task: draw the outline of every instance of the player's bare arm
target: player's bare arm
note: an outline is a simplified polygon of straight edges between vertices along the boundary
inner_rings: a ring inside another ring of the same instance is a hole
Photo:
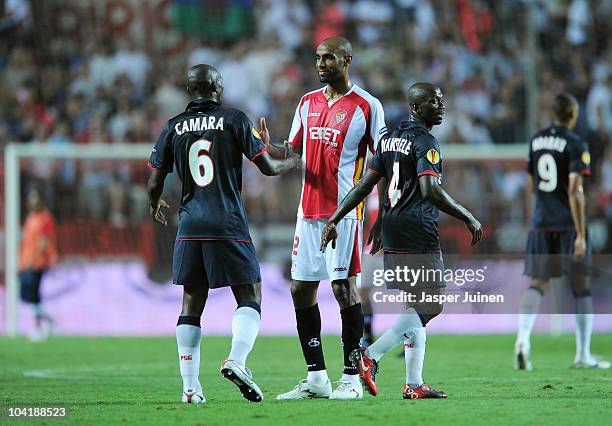
[[[438,182],[438,178],[430,175],[423,175],[419,177],[419,187],[424,198],[430,202],[443,212],[463,221],[466,225],[472,236],[471,244],[474,245],[478,243],[482,237],[482,226],[478,220],[464,207],[453,199],[442,187]]]
[[[326,247],[331,240],[332,248],[335,249],[337,236],[336,224],[366,198],[371,192],[376,184],[381,180],[382,176],[372,171],[368,170],[365,176],[353,187],[342,201],[334,213],[326,224],[322,232],[321,244],[320,251],[325,252]]]
[[[270,136],[265,117],[260,117],[260,128],[258,131],[266,147],[267,152],[275,159],[286,159],[291,157],[295,153],[294,147],[285,140],[282,147],[271,143]],[[298,157],[301,157],[301,152],[298,152]]]
[[[288,158],[280,159],[275,158],[267,152],[265,152],[256,158],[254,162],[262,173],[267,176],[275,176],[283,174],[296,167],[300,160],[299,154],[291,154]]]
[[[381,177],[381,178],[377,184],[378,190],[378,204],[379,206],[376,221],[372,226],[368,235],[367,244],[372,244],[370,254],[375,254],[382,249],[382,221],[384,201],[384,196],[386,189],[387,183],[385,178]]]
[[[585,255],[586,251],[586,236],[585,213],[585,199],[583,187],[583,177],[580,173],[572,172],[569,176],[568,196],[572,218],[576,232],[576,239],[574,245],[574,256],[581,257]]]
[[[147,187],[150,203],[150,213],[154,221],[165,226],[167,225],[167,221],[161,209],[170,207],[161,197],[163,191],[164,183],[167,173],[159,170],[152,170],[147,183]]]

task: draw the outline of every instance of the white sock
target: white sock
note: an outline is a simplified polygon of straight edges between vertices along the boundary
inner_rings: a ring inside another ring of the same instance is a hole
[[[310,383],[321,385],[326,384],[328,381],[328,375],[326,370],[320,370],[316,371],[308,371],[307,377],[307,381]]]
[[[576,298],[576,312],[575,316],[576,326],[576,361],[588,361],[591,357],[590,346],[593,323],[593,302],[591,296],[585,296]]]
[[[341,379],[342,382],[349,383],[353,383],[355,384],[359,382],[360,381],[359,376],[358,374],[351,375],[344,373],[343,372]]]
[[[415,328],[421,328],[422,324],[420,318],[414,309],[415,308],[409,308],[406,314],[402,314],[398,316],[395,322],[388,330],[366,349],[366,355],[378,362],[386,353],[392,350],[403,342],[406,337],[404,334]]]
[[[417,387],[423,384],[422,371],[424,362],[426,343],[426,334],[425,327],[421,327],[419,328],[414,328],[407,334],[407,338],[404,343],[406,370],[406,383],[413,387]]]
[[[529,346],[531,333],[539,310],[542,297],[541,292],[536,289],[529,287],[523,296],[520,307],[519,321],[517,337],[517,343],[522,345]]]
[[[233,316],[232,325],[232,341],[231,350],[228,358],[234,361],[241,366],[245,366],[247,357],[252,349],[255,341],[258,334],[260,322],[260,315],[258,311],[248,306],[241,306],[236,309]]]
[[[185,391],[189,389],[197,391],[201,391],[201,385],[199,381],[200,353],[201,328],[197,326],[186,324],[181,324],[176,327],[176,336],[178,349],[180,370],[183,381],[183,388]]]

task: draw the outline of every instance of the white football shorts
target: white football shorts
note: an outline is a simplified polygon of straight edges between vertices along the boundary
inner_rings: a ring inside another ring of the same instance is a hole
[[[361,271],[361,251],[363,234],[362,229],[362,221],[355,219],[343,219],[337,224],[338,236],[334,250],[330,241],[324,254],[320,250],[322,231],[327,219],[307,219],[297,218],[292,255],[292,262],[291,275],[293,280],[309,281],[334,280],[345,279],[352,276],[357,276],[357,282]]]

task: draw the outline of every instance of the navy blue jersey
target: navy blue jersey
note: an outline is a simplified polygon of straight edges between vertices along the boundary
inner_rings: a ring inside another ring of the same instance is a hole
[[[419,177],[426,174],[436,176],[441,184],[442,174],[442,161],[438,142],[421,123],[404,121],[396,128],[382,137],[376,151],[369,164],[370,169],[383,175],[388,180],[384,200],[383,227],[382,235],[384,250],[389,251],[423,253],[439,250],[438,222],[439,210],[422,196],[418,181]]]
[[[265,151],[264,143],[246,115],[238,110],[224,107],[213,101],[198,99],[189,103],[185,112],[169,120],[154,147],[149,162],[149,167],[170,173],[174,165],[182,184],[182,199],[179,211],[179,224],[177,238],[188,239],[217,239],[250,240],[248,225],[240,193],[242,182],[242,154],[252,160]]]
[[[555,231],[574,229],[568,196],[569,173],[574,172],[590,175],[589,167],[590,157],[587,144],[576,134],[564,126],[552,125],[539,132],[531,139],[530,144],[528,163],[528,170],[533,179],[536,203],[532,226],[539,229]]]

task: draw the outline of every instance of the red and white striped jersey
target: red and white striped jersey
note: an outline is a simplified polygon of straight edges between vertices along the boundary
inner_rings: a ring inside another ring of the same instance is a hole
[[[326,88],[310,92],[303,96],[296,110],[288,142],[302,152],[302,193],[297,217],[308,219],[328,219],[335,211],[339,203],[362,177],[368,148],[373,154],[381,136],[386,132],[383,109],[380,101],[355,84],[348,92],[330,105],[324,95]],[[363,202],[356,209],[346,215],[346,218],[363,219]]]

